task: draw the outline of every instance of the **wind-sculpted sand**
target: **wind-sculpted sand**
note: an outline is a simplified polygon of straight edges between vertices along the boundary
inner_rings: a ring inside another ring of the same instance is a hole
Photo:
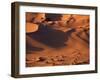
[[[29,25],[27,29],[26,27],[26,67],[46,66],[55,66],[60,65],[58,66],[69,65],[74,65],[89,64],[89,16],[87,15],[68,15],[70,14],[63,15],[57,15],[58,17],[55,17],[51,18],[51,17],[56,15],[51,15],[42,13],[38,14],[27,13],[26,22],[26,23],[30,24],[29,23],[36,25],[36,29],[33,25],[33,28],[30,26]],[[52,19],[55,18],[54,20]],[[60,17],[58,16],[62,16]],[[38,28],[37,26],[38,24]],[[30,29],[28,28],[30,27]],[[33,31],[31,30],[33,29]]]

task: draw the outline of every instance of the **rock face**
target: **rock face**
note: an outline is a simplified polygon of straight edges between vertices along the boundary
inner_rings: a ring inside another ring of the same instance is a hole
[[[62,14],[54,14],[36,13],[26,13],[26,47],[26,65],[27,67],[42,66],[48,66],[65,65],[74,65],[85,64],[89,64],[89,22],[89,16],[87,15],[82,15]],[[27,26],[29,23],[36,25],[36,26],[29,25]],[[29,27],[31,28],[28,28]]]

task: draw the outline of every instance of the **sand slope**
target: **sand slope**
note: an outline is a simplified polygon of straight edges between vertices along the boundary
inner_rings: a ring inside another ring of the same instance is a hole
[[[42,29],[38,29],[38,31],[36,32],[26,34],[26,65],[27,67],[42,66],[49,66],[66,65],[72,65],[85,64],[89,64],[89,16],[73,15],[74,21],[68,21],[70,22],[66,24],[66,28],[65,26],[64,28],[63,23],[61,27],[61,24],[59,26],[59,22],[61,23],[62,21],[59,21],[55,23],[53,24],[49,24],[45,27],[50,27],[48,28],[42,27]],[[44,31],[48,31],[46,32],[44,34]],[[73,31],[71,30],[76,29]],[[43,33],[42,31],[43,28]],[[63,29],[62,27],[63,26]]]

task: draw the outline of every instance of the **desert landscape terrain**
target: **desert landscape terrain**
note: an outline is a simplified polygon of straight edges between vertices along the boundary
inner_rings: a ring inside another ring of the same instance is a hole
[[[57,66],[72,65],[76,65],[89,64],[89,30],[90,26],[89,23],[90,23],[89,19],[90,19],[89,15],[85,15],[67,14],[60,14],[42,13],[33,13],[27,12],[26,15],[26,67],[49,66]]]

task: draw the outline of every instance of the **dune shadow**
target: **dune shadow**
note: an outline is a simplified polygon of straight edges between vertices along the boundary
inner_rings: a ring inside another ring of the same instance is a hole
[[[43,51],[45,49],[37,47],[29,45],[26,45],[26,51]]]
[[[54,48],[58,48],[63,47],[68,45],[66,44],[64,43],[67,42],[69,38],[71,35],[71,33],[75,32],[75,29],[72,29],[68,31],[64,32],[60,30],[53,29],[52,27],[45,25],[41,24],[39,27],[38,31],[36,32],[26,34],[28,35],[33,39],[38,41],[50,47]]]
[[[79,34],[76,35],[82,40],[89,44],[89,34],[87,34],[85,33],[87,38],[88,39],[86,39]]]

